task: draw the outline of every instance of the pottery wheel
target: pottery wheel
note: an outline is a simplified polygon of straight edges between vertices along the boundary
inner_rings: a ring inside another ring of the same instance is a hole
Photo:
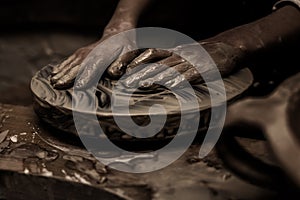
[[[50,79],[52,66],[48,65],[36,73],[31,82],[31,90],[33,94],[35,113],[44,121],[57,129],[77,135],[76,129],[74,125],[72,111],[72,88],[65,90],[55,90],[50,83]],[[143,91],[137,91],[132,96],[134,104],[130,108],[130,114],[134,122],[140,125],[146,125],[149,121],[148,111],[150,105],[157,104],[164,106],[167,113],[167,119],[164,127],[159,133],[152,137],[147,138],[147,140],[160,140],[174,137],[180,121],[181,110],[178,101],[171,91],[159,87],[155,92]],[[109,103],[103,103],[103,99],[109,99],[111,94],[112,83],[109,79],[104,79],[99,82],[98,87],[102,94],[96,94],[98,103],[97,113],[97,117],[102,129],[110,140],[141,140],[122,132],[114,121]],[[228,104],[238,97],[249,88],[253,81],[253,76],[248,68],[244,68],[223,79],[225,87]],[[201,116],[199,124],[199,130],[205,129],[209,122],[210,116],[210,96],[206,84],[202,83],[193,86],[199,105],[196,110],[201,112]],[[119,114],[114,112],[114,116]]]

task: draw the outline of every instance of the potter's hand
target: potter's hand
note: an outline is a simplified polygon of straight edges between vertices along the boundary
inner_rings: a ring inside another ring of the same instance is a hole
[[[166,50],[154,49],[148,49],[133,60],[127,67],[128,77],[122,82],[127,87],[138,87],[146,89],[155,87],[156,86],[155,82],[168,87],[173,87],[177,86],[185,80],[191,83],[199,82],[203,81],[201,74],[213,75],[216,70],[212,66],[210,59],[204,56],[202,58],[198,56],[199,54],[199,44],[191,44],[189,45],[179,46],[173,49],[173,52],[181,52],[188,61],[179,55]],[[239,50],[231,46],[221,42],[201,42],[202,47],[207,51],[215,63],[222,76],[228,75],[230,73],[236,68],[238,62],[242,56],[242,52]],[[154,64],[145,65],[139,70],[137,66],[139,65],[153,62],[156,61]],[[190,63],[197,63],[197,70],[195,66]],[[179,76],[180,73],[183,76]]]
[[[134,39],[124,38],[118,38],[118,40],[108,44],[104,38],[99,41],[86,47],[80,48],[72,55],[67,59],[53,69],[51,80],[52,85],[57,89],[66,89],[72,86],[77,75],[80,75],[80,78],[76,81],[78,87],[83,87],[89,83],[94,78],[101,78],[99,77],[95,77],[97,69],[99,71],[101,67],[104,68],[108,66],[113,62],[112,66],[108,68],[108,72],[110,76],[114,78],[119,76],[123,74],[124,68],[127,64],[131,62],[139,53],[137,50],[133,50],[135,46]],[[92,56],[87,56],[93,49],[94,51]],[[118,55],[122,55],[126,51],[131,51],[122,56],[118,57]],[[81,66],[83,61],[85,61],[85,66]],[[100,46],[99,50],[96,49],[98,44]],[[77,73],[82,70],[79,74]]]
[[[53,70],[53,74],[51,78],[51,82],[53,86],[57,89],[63,89],[68,88],[72,86],[77,75],[81,67],[81,64],[85,59],[90,52],[101,42],[105,41],[105,39],[113,35],[135,28],[140,15],[149,4],[153,0],[144,0],[138,1],[138,3],[131,0],[120,0],[115,10],[113,15],[105,28],[103,33],[103,37],[100,41],[86,47],[82,48],[78,50],[72,55]],[[88,83],[92,77],[94,73],[92,72],[98,71],[92,66],[99,65],[95,67],[101,68],[103,64],[107,64],[111,58],[109,52],[114,54],[117,50],[117,46],[106,47],[107,52],[103,52],[98,55],[100,56],[94,59],[96,60],[88,60],[87,63],[94,65],[86,66],[86,69],[82,72],[85,76],[78,81],[79,85]],[[126,55],[118,59],[116,63],[108,70],[109,74],[113,77],[118,76],[122,73],[117,70],[122,70],[124,65],[131,61],[131,57],[136,57],[134,52]],[[118,48],[124,48],[118,53],[122,53],[126,48],[130,50],[133,44],[128,41],[123,40],[119,45]]]
[[[60,64],[54,67],[52,72],[51,83],[56,89],[63,89],[68,88],[72,86],[77,75],[80,69],[80,66],[82,62],[97,44],[99,42],[97,42],[88,46],[78,49],[74,54],[70,56]]]

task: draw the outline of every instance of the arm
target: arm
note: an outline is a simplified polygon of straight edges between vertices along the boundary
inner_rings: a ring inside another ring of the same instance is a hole
[[[136,27],[139,17],[148,6],[152,0],[120,0],[120,1],[111,19],[108,24],[105,28],[103,34],[104,37],[119,33]]]
[[[136,27],[139,18],[141,14],[153,0],[120,0],[111,19],[105,28],[103,32],[102,38],[98,41],[85,47],[79,49],[72,55],[64,61],[59,65],[53,69],[51,81],[52,85],[57,89],[64,89],[72,86],[77,75],[80,69],[80,65],[90,52],[100,43],[107,38],[111,36],[119,33]],[[91,77],[87,77],[84,79],[88,79]]]
[[[222,76],[225,76],[229,74],[233,71],[239,68],[241,63],[250,58],[255,58],[256,55],[266,52],[274,48],[279,48],[285,45],[289,45],[295,41],[300,37],[300,11],[297,4],[288,3],[274,11],[269,15],[251,23],[240,26],[226,31],[215,36],[199,42],[210,55],[216,64]],[[187,81],[194,82],[201,81],[201,76],[195,68],[185,61],[175,55],[169,55],[157,63],[159,64],[163,64],[174,68],[184,76]],[[175,77],[169,76],[167,71],[153,73],[156,70],[150,70],[152,74],[140,72],[135,73],[135,77],[139,76],[141,78],[137,79],[129,77],[125,83],[128,87],[133,84],[140,84],[146,88],[153,86],[155,80],[165,83],[169,82],[173,85],[179,84],[180,82],[174,84]],[[154,51],[150,49],[133,60],[128,66],[129,69],[133,68],[140,64],[145,63],[154,58],[159,58],[158,51]],[[153,69],[156,67],[153,64]],[[298,2],[300,0],[294,0]]]
[[[226,43],[243,52],[246,57],[269,50],[273,48],[279,48],[283,45],[287,45],[297,40],[300,36],[300,10],[295,5],[289,4],[280,8],[269,15],[265,17],[251,23],[240,26],[217,35],[214,37],[208,39],[207,41],[211,42],[216,41],[220,41]]]

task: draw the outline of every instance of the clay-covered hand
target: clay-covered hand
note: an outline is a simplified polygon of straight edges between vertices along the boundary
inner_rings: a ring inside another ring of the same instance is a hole
[[[54,67],[52,72],[51,83],[55,89],[64,89],[70,87],[71,87],[74,82],[76,76],[80,69],[80,65],[82,62],[97,44],[99,42],[97,42],[84,47],[83,47],[79,49],[65,60],[61,63]]]
[[[97,71],[101,70],[101,68],[107,67],[113,62],[112,66],[108,70],[110,77],[117,77],[124,73],[124,66],[126,66],[138,55],[139,51],[135,50],[135,45],[134,40],[124,37],[122,38],[118,37],[118,41],[113,41],[108,44],[106,40],[107,36],[97,42],[85,47],[79,49],[72,55],[60,64],[55,67],[52,72],[51,83],[55,89],[66,89],[72,87],[77,76],[80,75],[80,78],[76,82],[78,87],[83,87],[89,83],[97,75]],[[85,66],[81,66],[83,61],[85,61]],[[93,55],[91,55],[91,51],[93,51]],[[99,47],[99,50],[94,50]],[[123,53],[129,51],[129,53]],[[118,56],[123,54],[123,56]],[[90,54],[91,56],[87,56]]]
[[[178,86],[185,81],[189,81],[191,83],[201,82],[203,80],[201,75],[211,76],[212,78],[216,70],[212,61],[213,60],[222,76],[228,75],[237,67],[239,62],[243,56],[240,50],[222,42],[200,42],[200,43],[204,49],[200,48],[198,44],[190,44],[176,47],[170,51],[158,49],[148,49],[135,58],[127,67],[127,71],[128,77],[121,82],[127,87],[138,87],[146,89],[154,88],[159,84],[170,88]],[[212,59],[209,58],[204,50],[205,49]],[[190,63],[197,63],[197,66],[194,66]],[[152,62],[152,64],[145,65],[147,64]]]

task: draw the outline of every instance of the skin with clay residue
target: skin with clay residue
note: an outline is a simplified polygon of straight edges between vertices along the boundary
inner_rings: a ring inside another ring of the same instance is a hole
[[[243,67],[243,63],[251,59],[255,59],[255,56],[261,53],[290,44],[296,41],[300,32],[300,14],[299,9],[294,6],[287,4],[268,15],[256,21],[230,29],[210,38],[199,41],[202,46],[208,53],[215,63],[223,77]],[[161,65],[171,67],[179,73],[188,81],[192,83],[202,81],[201,73],[212,73],[205,68],[196,70],[194,66],[168,51],[159,49],[148,49],[143,52],[135,50],[135,44],[131,44],[130,41],[123,41],[121,47],[127,50],[125,55],[121,53],[112,63],[107,70],[108,77],[112,79],[118,79],[126,72],[133,75],[125,80],[125,86],[130,87],[139,83],[144,89],[151,88],[156,82],[174,87],[180,84],[184,79],[174,75],[177,73],[172,73],[167,69],[162,70]],[[137,4],[133,4],[131,0],[121,0],[118,5],[113,16],[104,31],[103,36],[99,41],[86,47],[79,49],[70,57],[55,68],[52,73],[51,84],[57,89],[64,89],[72,87],[75,78],[79,71],[81,62],[87,57],[89,52],[104,40],[116,34],[136,27],[139,16],[152,0],[142,0]],[[107,67],[105,66],[87,66],[86,72],[88,72],[80,82],[79,87],[84,87],[90,81],[97,70],[96,68]],[[152,63],[151,67],[147,65],[147,70],[142,69],[138,70],[134,70],[137,66]]]

